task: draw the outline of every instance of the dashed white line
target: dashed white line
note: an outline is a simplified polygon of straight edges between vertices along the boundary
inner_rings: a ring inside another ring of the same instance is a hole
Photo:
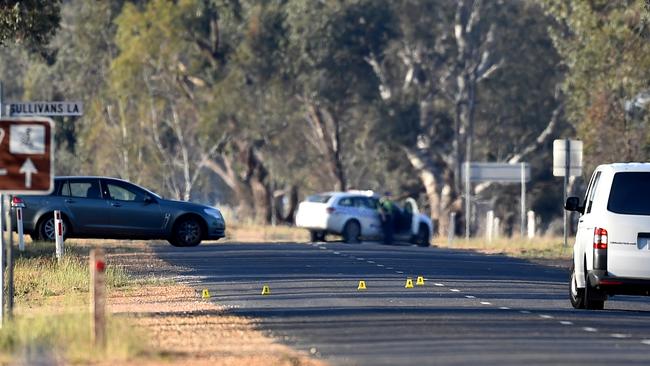
[[[569,321],[560,321],[559,323],[563,325],[573,325],[573,322]]]
[[[625,334],[615,333],[609,335],[613,338],[621,339],[628,338],[631,336]]]
[[[373,261],[369,261],[371,260],[367,261],[367,263],[374,264],[376,263]]]
[[[365,258],[359,257],[358,256],[357,260],[365,260]]]
[[[341,252],[334,251],[333,253],[337,255],[341,254],[339,253]]]
[[[645,339],[640,341],[642,342],[641,343],[646,345],[650,345],[650,339]]]
[[[491,305],[491,303],[486,301],[481,301],[480,304],[485,305]]]
[[[587,332],[597,332],[597,329],[592,327],[583,327],[582,329]]]
[[[402,271],[396,271],[396,273],[400,274],[404,274],[404,272]]]
[[[498,308],[501,310],[510,310],[510,308],[505,306],[502,306]]]
[[[474,299],[477,297],[470,295],[465,295],[466,298],[470,299]]]
[[[554,316],[543,314],[541,314],[538,316],[544,319],[552,319],[553,317]]]
[[[382,264],[377,264],[378,267],[384,267],[384,265]]]
[[[386,267],[386,269],[392,270],[395,268],[391,267]]]
[[[521,310],[520,313],[525,314],[531,314],[531,312],[526,310]]]
[[[453,289],[453,288],[449,290],[452,292],[460,292],[460,290],[458,289]]]
[[[435,286],[440,287],[444,287],[445,285],[441,283],[434,283]]]

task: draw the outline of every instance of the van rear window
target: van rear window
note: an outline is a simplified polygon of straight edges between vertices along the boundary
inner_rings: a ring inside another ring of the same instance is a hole
[[[608,203],[608,210],[615,213],[634,215],[650,215],[650,194],[647,192],[650,187],[650,172],[621,172],[614,175],[613,181]]]
[[[314,195],[307,197],[307,201],[309,202],[322,203],[327,203],[331,197],[331,195],[317,194],[318,195]]]

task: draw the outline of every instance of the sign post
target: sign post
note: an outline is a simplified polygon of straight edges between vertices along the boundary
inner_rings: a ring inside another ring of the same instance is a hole
[[[568,181],[570,176],[578,176],[582,175],[582,165],[583,145],[581,141],[577,140],[561,139],[556,139],[553,144],[553,175],[563,177],[564,184],[563,193],[563,206],[567,198]],[[568,225],[568,214],[566,210],[563,210],[563,233],[564,247],[567,247]]]
[[[521,199],[520,203],[521,234],[523,238],[526,216],[526,182],[530,180],[531,173],[529,164],[524,162],[512,164],[506,163],[485,163],[467,162],[463,164],[464,179],[466,187],[466,216],[470,218],[469,211],[472,209],[468,203],[471,197],[469,188],[470,182],[488,182],[517,183],[521,183]],[[469,238],[468,231],[465,238]],[[470,226],[466,224],[466,230]]]

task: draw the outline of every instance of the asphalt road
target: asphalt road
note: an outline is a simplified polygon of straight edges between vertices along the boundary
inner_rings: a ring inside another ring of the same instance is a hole
[[[216,302],[229,307],[233,313],[258,319],[260,328],[288,345],[311,353],[334,365],[512,365],[603,364],[650,365],[650,298],[634,297],[617,297],[606,302],[606,311],[572,310],[567,297],[567,271],[507,257],[469,252],[409,246],[389,246],[367,243],[356,245],[337,243],[299,244],[261,244],[208,244],[193,248],[156,247],[159,256],[172,264],[186,267],[181,279],[199,289],[208,288]],[[426,277],[425,285],[407,289],[405,283],[407,276],[415,280],[418,275]],[[357,291],[359,280],[366,281],[367,291]],[[263,284],[270,287],[271,295],[261,296]]]

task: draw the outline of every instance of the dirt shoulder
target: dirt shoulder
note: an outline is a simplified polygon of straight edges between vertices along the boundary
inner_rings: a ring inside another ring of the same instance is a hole
[[[139,360],[138,364],[158,364],[163,360],[165,364],[178,365],[326,365],[321,361],[310,358],[306,353],[299,352],[279,343],[255,329],[254,320],[230,315],[223,308],[211,301],[202,299],[200,293],[188,286],[174,282],[174,277],[181,269],[173,267],[156,257],[152,250],[146,245],[138,245],[137,251],[109,251],[109,263],[123,267],[142,281],[143,285],[136,288],[112,291],[109,301],[109,311],[116,316],[129,317],[135,325],[148,335],[151,348],[160,356],[149,362]]]

